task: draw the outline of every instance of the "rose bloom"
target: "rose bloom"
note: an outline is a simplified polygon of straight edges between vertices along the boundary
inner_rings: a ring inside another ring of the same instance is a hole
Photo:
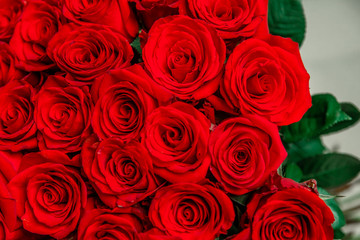
[[[235,216],[232,203],[230,199],[225,193],[209,184],[200,185],[191,183],[178,183],[164,187],[157,191],[155,196],[151,203],[149,211],[149,217],[154,227],[164,231],[165,235],[176,236],[187,240],[208,239],[214,239],[221,234],[225,234],[232,224]]]
[[[122,35],[130,42],[135,38],[138,33],[138,24],[134,14],[130,8],[127,0],[95,0],[91,1],[75,0],[63,0],[62,8],[63,8],[63,15],[71,21],[76,23],[80,25],[89,25],[94,24],[111,27],[115,31]]]
[[[298,44],[289,39],[270,35],[266,40],[254,39],[248,39],[238,45],[230,56],[226,64],[225,75],[220,87],[221,94],[229,106],[235,110],[243,114],[248,113],[253,113],[265,117],[272,122],[280,126],[290,124],[299,121],[303,115],[311,105],[311,97],[309,91],[309,75],[303,65],[299,52]]]
[[[147,217],[143,210],[138,208],[115,208],[113,209],[95,209],[86,211],[80,221],[78,231],[78,240],[84,240],[109,239],[118,240],[116,239],[138,240],[140,233],[144,231],[146,227],[144,223],[146,221]]]
[[[24,82],[16,81],[14,80],[0,88],[0,150],[10,150],[15,152],[27,149],[33,149],[37,147],[36,133],[37,131],[33,116],[34,112],[34,107],[31,99],[34,94],[34,90],[31,85]]]
[[[94,135],[85,141],[81,153],[82,165],[84,172],[100,198],[106,205],[112,208],[119,207],[125,207],[133,205],[141,201],[154,192],[158,186],[158,182],[154,175],[152,160],[147,151],[140,142],[136,141],[125,143],[119,139],[115,138],[110,138],[99,142]]]
[[[178,14],[178,10],[179,0],[129,0],[127,1],[136,3],[136,9],[138,14],[141,19],[143,24],[144,24],[146,29],[150,29],[154,22],[159,19],[168,16]]]
[[[8,42],[10,39],[13,33],[16,24],[21,16],[24,5],[24,1],[22,0],[1,0],[0,3],[0,23],[1,21],[0,28],[0,41],[3,41]]]
[[[5,239],[3,240],[11,239],[11,233],[14,229],[16,225],[16,204],[15,200],[11,195],[8,190],[7,185],[10,180],[15,176],[18,169],[21,161],[22,155],[21,153],[14,153],[7,151],[0,151],[0,239]]]
[[[29,1],[25,7],[20,21],[16,26],[14,33],[10,41],[10,45],[13,49],[19,61],[19,67],[20,67],[27,71],[42,71],[54,67],[55,65],[47,55],[46,50],[48,43],[61,26],[63,21],[61,15],[61,10],[48,4],[44,1]]]
[[[21,152],[1,151],[0,152],[0,181],[4,182],[6,184],[15,176],[20,166],[20,165],[23,155]]]
[[[235,44],[240,41],[254,36],[257,33],[264,31],[264,33],[268,33],[267,26],[267,0],[210,0],[206,1],[200,0],[181,0],[179,6],[179,10],[180,14],[187,15],[193,18],[204,20],[209,25],[215,28],[221,37],[228,44]]]
[[[256,189],[261,186],[270,175],[271,172],[276,170],[286,158],[287,154],[283,146],[279,135],[277,126],[266,119],[255,115],[249,115],[235,118],[231,118],[222,122],[211,134],[209,142],[209,147],[212,158],[210,169],[215,178],[219,181],[224,190],[235,195],[241,195]]]
[[[4,86],[5,84],[9,82],[9,81],[22,79],[24,75],[24,73],[20,70],[15,67],[15,55],[12,49],[8,44],[4,42],[0,42],[0,87]]]
[[[158,106],[168,104],[173,96],[154,83],[150,76],[144,70],[140,65],[134,65],[128,68],[112,70],[105,74],[94,82],[91,93],[93,98],[96,103],[94,112],[92,118],[92,125],[95,133],[102,139],[110,137],[116,137],[128,142],[133,139],[139,139],[140,134],[143,129],[146,117]]]
[[[48,78],[34,99],[35,109],[34,114],[36,124],[39,130],[38,134],[39,146],[40,150],[47,149],[57,149],[66,152],[75,152],[80,150],[83,142],[91,133],[91,116],[93,105],[88,87],[84,86],[80,87],[69,86],[65,79],[60,76],[49,76]]]
[[[255,194],[247,205],[246,211],[242,218],[241,226],[244,230],[237,235],[232,237],[233,240],[261,240],[265,239],[274,240],[283,240],[287,239],[302,240],[311,240],[315,239],[332,240],[334,235],[333,230],[331,225],[334,220],[334,217],[330,209],[320,197],[308,188],[295,182],[291,179],[281,178],[277,176],[278,179],[270,186],[265,187]]]
[[[1,239],[5,240],[10,238],[10,232],[14,230],[16,223],[16,205],[15,201],[9,192],[5,182],[0,179],[0,239]]]
[[[9,190],[16,202],[17,215],[21,220],[25,229],[31,232],[44,235],[49,235],[57,239],[64,238],[74,231],[78,223],[81,212],[86,205],[87,193],[86,187],[79,173],[72,168],[65,166],[61,163],[70,163],[71,161],[64,153],[57,151],[43,151],[45,152],[32,153],[25,155],[23,159],[23,165],[16,176],[12,179],[8,185]]]
[[[171,236],[165,235],[167,234],[163,232],[157,228],[153,228],[148,231],[144,232],[139,235],[139,239],[142,240],[159,240],[157,239],[166,240],[181,240],[184,239],[178,236]]]
[[[199,111],[189,104],[181,102],[175,102],[173,104],[155,109],[151,115],[147,119],[145,125],[145,130],[142,135],[142,141],[152,156],[155,173],[168,181],[173,183],[178,182],[198,182],[204,179],[209,167],[210,161],[210,155],[208,151],[208,144],[210,121]]]
[[[103,26],[96,25],[79,27],[73,24],[68,24],[63,26],[61,30],[52,38],[48,45],[47,53],[52,60],[56,63],[59,68],[69,74],[72,78],[68,78],[68,82],[74,85],[90,85],[96,77],[100,76],[110,69],[119,68],[124,68],[130,66],[130,62],[133,57],[133,52],[128,40],[118,33],[114,32],[110,29]]]
[[[223,67],[226,56],[226,48],[224,43],[213,28],[205,24],[203,21],[195,20],[185,16],[170,16],[156,21],[150,30],[147,41],[143,49],[143,58],[146,67],[152,75],[156,83],[162,86],[179,98],[184,99],[193,99],[197,100],[208,96],[215,92],[218,88],[220,80],[223,74]]]

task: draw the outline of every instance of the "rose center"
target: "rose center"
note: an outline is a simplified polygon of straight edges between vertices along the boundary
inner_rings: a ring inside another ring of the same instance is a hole
[[[195,67],[196,60],[193,54],[191,49],[181,46],[181,43],[177,43],[170,51],[170,54],[167,60],[167,64],[172,76],[177,82],[181,83],[186,82],[193,79],[195,77],[193,76]]]
[[[183,138],[183,134],[180,128],[176,127],[172,127],[166,126],[164,127],[166,128],[162,135],[162,138],[165,144],[170,147],[174,147],[178,146],[181,142]]]
[[[216,1],[214,9],[214,16],[215,16],[220,19],[224,21],[228,20],[232,20],[233,16],[231,5],[231,2],[229,1],[220,0]]]

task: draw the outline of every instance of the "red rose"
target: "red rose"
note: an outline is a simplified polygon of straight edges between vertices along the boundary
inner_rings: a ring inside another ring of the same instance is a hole
[[[126,141],[139,138],[139,135],[143,128],[146,117],[157,107],[160,105],[166,104],[170,101],[172,96],[156,85],[140,65],[134,65],[126,69],[117,69],[105,74],[94,82],[92,89],[92,94],[93,98],[96,103],[92,119],[92,125],[96,134],[102,139],[110,137],[116,137]]]
[[[15,176],[19,168],[21,160],[23,156],[23,154],[19,152],[15,152],[15,153],[8,151],[0,151],[0,182],[4,182],[6,184]]]
[[[0,3],[0,17],[1,21],[0,28],[0,41],[4,41],[7,42],[9,41],[13,33],[15,26],[21,15],[24,4],[24,0],[1,0]]]
[[[289,179],[282,179],[274,186],[270,188],[266,188],[255,194],[247,205],[246,213],[243,216],[243,222],[241,226],[245,229],[239,234],[230,239],[239,240],[259,240],[268,239],[272,240],[293,239],[298,239],[311,240],[315,239],[332,240],[334,235],[331,225],[334,220],[334,217],[329,207],[321,200],[317,194]]]
[[[9,192],[7,186],[6,187],[7,182],[0,178],[0,239],[5,240],[9,239],[10,237],[10,232],[14,230],[16,223],[16,205],[15,201]],[[0,174],[3,169],[0,169]]]
[[[9,47],[8,43],[0,42],[0,87],[4,86],[8,82],[13,80],[17,80],[21,79],[24,75],[24,73],[15,67],[15,56],[13,50]]]
[[[31,72],[29,73],[21,79],[21,81],[29,83],[35,90],[37,92],[40,90],[43,84],[48,76],[48,74],[44,72]]]
[[[146,216],[142,209],[134,208],[115,208],[111,210],[109,209],[95,209],[85,212],[79,224],[78,233],[78,240],[85,240],[92,239],[90,240],[103,239],[118,239],[137,240],[139,239],[139,235],[145,228],[145,222]]]
[[[62,4],[62,1],[60,0],[39,0],[42,1],[46,2],[46,3],[58,8],[61,8]],[[27,0],[27,3],[34,1],[40,1],[38,0]]]
[[[33,88],[27,83],[18,81],[12,81],[0,88],[0,150],[10,150],[15,152],[27,149],[33,149],[37,147],[36,133],[37,129],[33,117],[34,111],[34,107],[30,98],[33,96],[34,92]]]
[[[303,115],[311,105],[311,97],[309,91],[309,76],[304,67],[299,52],[298,44],[289,39],[285,39],[281,37],[269,35],[268,40],[250,39],[246,40],[237,46],[227,61],[225,72],[225,76],[220,86],[221,93],[228,105],[241,113],[254,113],[265,117],[274,123],[281,126],[290,124],[299,121]]]
[[[157,20],[150,30],[147,41],[143,49],[143,59],[147,68],[151,73],[156,83],[162,86],[181,99],[194,99],[196,100],[207,97],[216,91],[223,74],[223,67],[226,56],[226,52],[225,45],[215,30],[199,20],[195,20],[185,16],[171,16]]]
[[[73,79],[67,80],[74,85],[87,85],[91,84],[93,80],[111,69],[118,68],[122,68],[130,66],[130,62],[133,57],[133,51],[128,41],[123,36],[104,27],[98,25],[78,27],[73,24],[67,24],[52,38],[48,45],[47,52],[49,56],[58,66],[62,70],[70,74]]]
[[[41,89],[34,99],[35,107],[34,115],[36,124],[39,130],[38,137],[40,149],[57,149],[66,152],[75,152],[80,150],[83,142],[91,133],[91,114],[93,107],[88,87],[74,87],[67,84],[65,79],[59,76],[50,76],[46,81]]]
[[[175,236],[188,240],[209,239],[213,239],[217,237],[221,234],[225,234],[232,224],[235,216],[232,203],[229,197],[222,191],[207,184],[201,185],[190,183],[177,183],[160,189],[156,193],[149,210],[149,216],[150,220],[154,226],[165,232],[166,235]]]
[[[129,2],[135,2],[136,4],[136,8],[137,12],[146,28],[146,29],[150,29],[154,22],[159,19],[167,16],[172,15],[178,14],[178,10],[179,0],[129,0]]]
[[[15,176],[19,168],[20,163],[22,158],[22,153],[14,153],[6,151],[0,151],[0,240],[9,240],[13,239],[16,240],[16,238],[12,238],[13,234],[12,233],[16,227],[16,218],[17,220],[16,211],[16,204],[15,200],[11,195],[8,190],[7,185],[10,180]]]
[[[131,42],[135,38],[138,33],[138,24],[135,17],[128,4],[128,0],[95,0],[91,1],[73,0],[63,0],[63,12],[65,17],[71,21],[81,25],[98,24],[96,25],[108,26],[123,35],[127,40]]]
[[[235,195],[241,195],[256,189],[262,185],[270,175],[272,171],[274,171],[279,167],[286,157],[287,153],[282,144],[276,125],[271,123],[264,118],[254,115],[247,116],[228,119],[215,128],[210,137],[209,143],[209,147],[212,158],[210,169],[212,173],[226,191]]]
[[[56,151],[46,151],[38,153],[31,153],[24,156],[23,161],[24,165],[20,167],[20,172],[12,179],[8,185],[9,190],[16,201],[17,216],[22,220],[23,226],[28,231],[39,234],[47,235],[59,239],[64,238],[73,231],[74,231],[78,223],[82,209],[86,206],[87,193],[86,187],[78,172],[69,167],[65,166],[59,162],[69,163],[71,161],[64,153]]]
[[[181,102],[176,102],[171,105],[155,109],[151,115],[146,119],[145,130],[142,136],[142,140],[152,156],[154,165],[155,173],[170,182],[199,182],[204,179],[209,167],[210,161],[210,155],[208,151],[208,142],[210,125],[210,121],[200,112],[191,105]]]
[[[13,49],[19,61],[19,66],[27,71],[42,71],[54,67],[55,65],[47,55],[46,50],[48,43],[61,26],[61,14],[60,9],[50,5],[43,1],[30,1],[25,7],[20,21],[16,26],[14,33],[10,41],[10,45]]]
[[[93,186],[101,200],[107,205],[112,208],[119,207],[125,207],[133,205],[141,201],[156,190],[158,184],[153,172],[152,161],[147,151],[140,143],[136,141],[125,143],[119,139],[114,139],[110,138],[98,143],[96,137],[90,137],[85,142],[81,153],[83,169],[90,182]]]
[[[259,29],[260,24],[266,24],[267,20],[267,0],[229,0],[225,1],[221,0],[210,0],[206,1],[198,0],[180,0],[179,10],[180,14],[187,15],[193,18],[204,20],[209,25],[215,28],[227,44],[233,43],[235,44],[239,41],[254,36]],[[267,26],[265,28],[266,31]]]
[[[158,239],[165,240],[182,240],[182,238],[177,236],[169,236],[165,233],[156,228],[155,228],[150,229],[150,230],[140,234],[139,237],[140,240],[160,240]]]

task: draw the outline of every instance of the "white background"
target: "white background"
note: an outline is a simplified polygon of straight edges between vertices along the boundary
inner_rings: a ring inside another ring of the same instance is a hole
[[[343,102],[350,101],[360,107],[360,0],[303,0],[304,9],[307,23],[307,32],[306,37],[301,48],[301,53],[304,64],[310,75],[310,94],[328,92],[334,94],[338,101]],[[358,125],[343,132],[331,135],[325,138],[325,144],[332,149],[336,149],[340,152],[350,153],[356,156],[360,157],[360,123]]]
[[[351,102],[360,107],[360,0],[303,0],[304,9],[307,21],[307,33],[301,51],[304,64],[310,75],[310,94],[328,92],[332,93],[341,102]],[[347,153],[360,157],[360,123],[355,126],[340,133],[330,135],[324,139],[325,144],[328,148]],[[340,202],[342,209],[350,208],[355,205],[359,205],[360,191],[360,177],[358,177],[351,188],[343,192],[344,198],[337,198]],[[360,235],[360,224],[352,224],[345,227],[345,232],[356,232]],[[360,218],[360,211],[352,211],[352,214]],[[359,200],[351,201],[347,201],[353,198]]]

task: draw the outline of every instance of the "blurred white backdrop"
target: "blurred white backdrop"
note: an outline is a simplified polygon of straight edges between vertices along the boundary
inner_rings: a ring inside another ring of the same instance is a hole
[[[337,98],[339,102],[351,102],[360,107],[360,0],[303,0],[304,9],[307,21],[307,33],[301,51],[304,64],[310,75],[310,94],[327,92],[332,93]],[[360,124],[342,132],[331,135],[324,138],[324,143],[328,148],[360,157]],[[360,177],[358,176],[351,188],[350,188],[340,194],[347,197],[338,199],[343,210],[350,209],[359,205],[360,191]],[[360,236],[360,228],[359,224],[349,224],[343,229],[347,232],[355,232]],[[356,210],[351,210],[351,215],[360,220],[360,212],[357,206]],[[350,200],[355,198],[355,202]]]
[[[301,48],[301,52],[304,64],[310,75],[310,94],[328,92],[332,93],[337,98],[339,102],[352,102],[360,108],[360,0],[303,0],[304,9],[307,22],[307,32],[306,37]],[[354,127],[346,130],[343,132],[328,136],[323,140],[327,146],[332,149],[336,149],[340,152],[350,153],[356,156],[360,157],[360,123]]]

